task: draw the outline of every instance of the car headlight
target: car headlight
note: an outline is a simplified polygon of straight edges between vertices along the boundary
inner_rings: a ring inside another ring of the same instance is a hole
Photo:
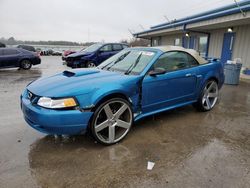
[[[41,97],[38,101],[37,104],[42,107],[54,109],[66,108],[75,107],[77,106],[77,104],[74,98],[67,98],[57,99],[53,99],[45,97]]]

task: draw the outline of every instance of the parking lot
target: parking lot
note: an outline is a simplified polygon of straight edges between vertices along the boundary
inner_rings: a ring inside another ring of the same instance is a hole
[[[69,137],[61,137],[47,136],[32,129],[24,122],[20,108],[19,98],[22,91],[29,82],[42,76],[52,75],[68,68],[62,64],[60,57],[42,57],[42,64],[34,67],[28,71],[13,69],[0,69],[0,95],[1,99],[0,118],[0,187],[80,187],[193,187],[250,187],[250,83],[241,82],[239,86],[231,86],[225,85],[222,90],[220,103],[211,111],[206,113],[197,112],[192,106],[188,106],[149,117],[135,123],[130,133],[121,143],[107,147],[97,144],[89,135]],[[151,172],[147,170],[147,161],[151,161],[156,164]]]

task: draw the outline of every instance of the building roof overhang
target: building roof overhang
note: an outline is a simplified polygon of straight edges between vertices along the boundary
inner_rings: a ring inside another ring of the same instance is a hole
[[[132,34],[138,38],[150,38],[156,36],[163,35],[167,35],[175,33],[182,33],[183,31],[194,30],[199,31],[203,31],[226,27],[230,27],[238,25],[249,24],[250,22],[250,0],[245,0],[238,3],[240,8],[235,4],[230,5],[213,10],[185,18],[177,20],[173,22],[157,25],[152,27],[148,30],[141,32]],[[242,11],[245,13],[243,15]]]

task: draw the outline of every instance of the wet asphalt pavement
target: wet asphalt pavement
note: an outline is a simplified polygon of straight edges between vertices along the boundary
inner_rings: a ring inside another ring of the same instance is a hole
[[[61,137],[47,136],[32,129],[23,120],[19,102],[19,97],[23,89],[28,83],[37,78],[53,74],[67,69],[62,63],[59,57],[43,57],[41,65],[34,67],[28,71],[13,69],[0,69],[0,181],[0,188],[29,187],[172,187],[212,187],[223,187],[227,188],[244,187],[250,187],[250,84],[242,82],[239,86],[223,86],[220,103],[210,112],[200,113],[190,106],[185,107],[159,114],[142,120],[136,123],[126,138],[121,143],[107,147],[97,144],[89,135],[70,137]],[[147,170],[147,161],[156,162],[152,171]]]

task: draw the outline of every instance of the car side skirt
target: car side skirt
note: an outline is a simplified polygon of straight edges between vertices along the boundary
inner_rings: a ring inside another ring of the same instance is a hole
[[[143,114],[144,113],[141,113],[136,116],[135,115],[134,121],[137,121],[145,117],[156,114],[162,112],[173,109],[184,106],[192,104],[196,102],[197,102],[197,100],[193,100],[191,101],[190,101],[183,103],[171,106],[157,110]]]

